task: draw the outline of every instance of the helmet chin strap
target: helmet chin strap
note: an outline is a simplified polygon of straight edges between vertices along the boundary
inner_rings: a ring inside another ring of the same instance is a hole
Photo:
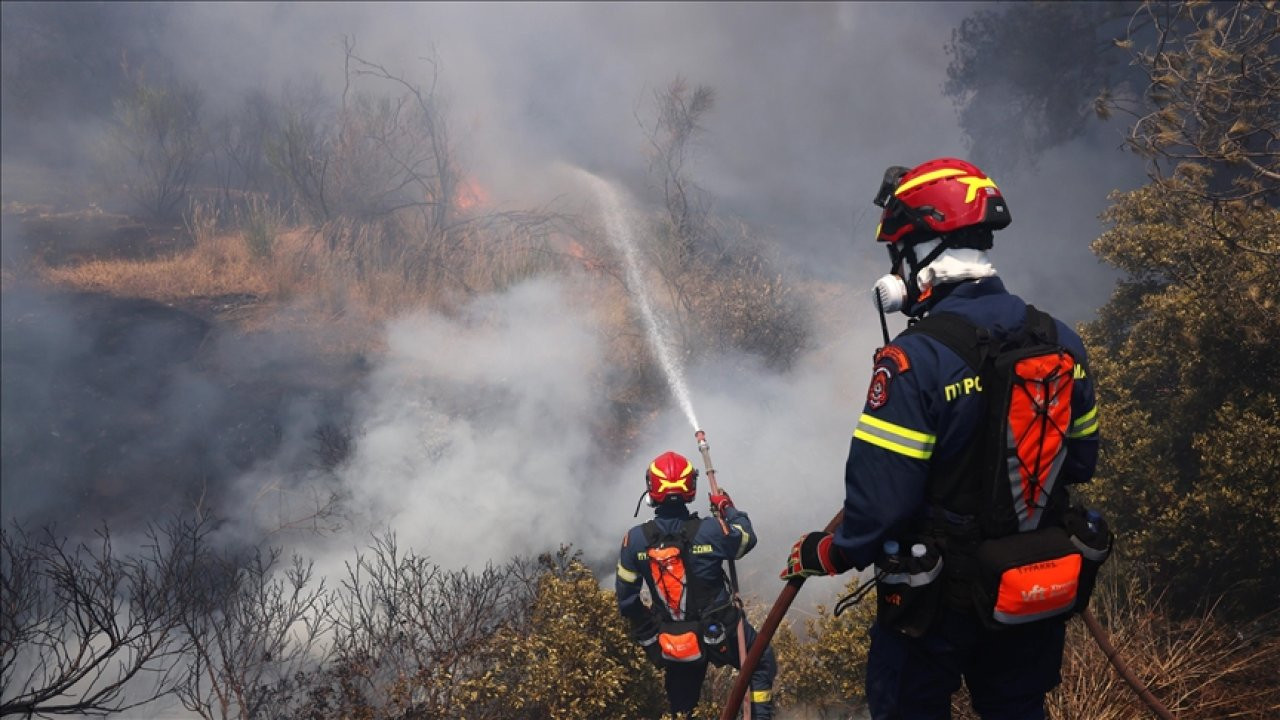
[[[880,313],[883,334],[888,342],[887,326],[884,316],[886,312],[899,311],[914,318],[912,312],[920,303],[923,292],[919,284],[919,273],[950,248],[951,244],[944,238],[936,238],[937,244],[922,258],[917,258],[916,249],[922,242],[917,242],[907,247],[899,248],[893,245],[889,247],[892,265],[890,273],[877,281],[875,291],[877,307]]]
[[[638,500],[635,510],[633,513],[633,517],[638,517],[639,510],[642,503],[646,503],[650,507],[655,507],[651,497],[650,498],[647,488]]]

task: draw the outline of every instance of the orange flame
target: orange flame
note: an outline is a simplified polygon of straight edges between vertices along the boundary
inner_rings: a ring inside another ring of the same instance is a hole
[[[483,187],[473,180],[464,178],[459,181],[455,189],[454,205],[461,210],[471,210],[489,203],[489,194]]]

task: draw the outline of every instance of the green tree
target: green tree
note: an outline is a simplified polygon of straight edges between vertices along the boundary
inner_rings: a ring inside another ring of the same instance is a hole
[[[1280,61],[1273,49],[1280,35],[1280,6],[1269,3],[1143,5],[1159,40],[1147,46],[1125,40],[1149,82],[1141,103],[1108,102],[1135,116],[1129,144],[1151,161],[1151,185],[1115,196],[1104,218],[1114,225],[1092,244],[1095,253],[1127,274],[1085,333],[1098,383],[1106,443],[1096,484],[1137,559],[1153,568],[1157,581],[1167,586],[1175,612],[1190,613],[1198,601],[1226,593],[1228,611],[1252,613],[1273,607],[1280,581],[1280,359],[1273,346],[1280,333],[1276,271],[1280,256],[1280,212],[1275,203],[1280,184]]]
[[[1280,248],[1280,209],[1258,204],[1217,204],[1205,198],[1208,169],[1187,164],[1166,181],[1112,196],[1115,203],[1103,216],[1115,225],[1092,244],[1097,255],[1128,273],[1098,317],[1083,329],[1098,387],[1105,445],[1095,486],[1109,508],[1125,543],[1168,584],[1176,607],[1186,612],[1197,599],[1229,591],[1239,609],[1261,610],[1274,605],[1280,561],[1280,362],[1274,344],[1280,333],[1276,271]],[[1216,222],[1250,230],[1253,251],[1230,246],[1208,229]]]
[[[499,632],[488,645],[482,665],[488,668],[484,673],[464,683],[457,695],[459,716],[489,718],[555,718],[564,720],[651,717],[660,715],[665,704],[662,678],[629,636],[627,628],[618,613],[613,593],[605,590],[577,557],[562,549],[557,559],[545,555],[526,623],[518,623]]]
[[[1198,191],[1201,197],[1219,203],[1234,200],[1276,201],[1280,188],[1280,51],[1280,6],[1273,0],[1268,2],[1204,3],[1182,2],[1169,6],[1146,3],[1134,18],[1146,16],[1156,35],[1153,41],[1143,46],[1132,34],[1120,44],[1132,50],[1133,64],[1143,72],[1147,86],[1140,100],[1103,97],[1099,109],[1125,111],[1135,119],[1128,139],[1131,148],[1150,159],[1153,179],[1162,183],[1167,169],[1188,160],[1209,169],[1208,184]],[[1224,225],[1211,224],[1214,234],[1227,240],[1248,238],[1249,228],[1235,233],[1224,232]]]
[[[866,662],[869,649],[869,630],[877,609],[874,599],[868,598],[837,616],[822,604],[817,607],[816,614],[804,619],[804,639],[787,623],[782,624],[772,643],[779,663],[779,674],[775,694],[779,707],[800,708],[817,713],[819,718],[849,717],[851,713],[865,711],[864,687]],[[845,593],[852,593],[861,583],[860,578],[854,576],[845,586]]]
[[[1088,113],[1131,118],[1128,147],[1148,160],[1151,185],[1115,196],[1104,218],[1114,226],[1093,243],[1094,253],[1127,274],[1097,318],[1083,330],[1099,388],[1105,442],[1094,490],[1110,508],[1126,546],[1168,588],[1175,612],[1192,612],[1198,600],[1228,592],[1231,608],[1248,613],[1274,604],[1280,558],[1280,464],[1279,365],[1272,345],[1280,334],[1276,319],[1280,169],[1280,7],[1274,2],[1053,3],[1012,4],[975,12],[953,33],[947,91],[960,106],[962,123],[978,150],[1000,139],[1011,163],[1071,138],[1083,129]],[[1000,118],[981,115],[991,107],[1002,108]]]

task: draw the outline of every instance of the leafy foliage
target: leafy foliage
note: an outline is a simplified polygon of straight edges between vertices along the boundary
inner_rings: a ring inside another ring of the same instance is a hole
[[[1280,190],[1280,102],[1275,91],[1280,84],[1280,55],[1274,50],[1280,38],[1280,9],[1275,2],[1183,2],[1049,3],[1011,3],[973,13],[954,30],[947,51],[951,57],[944,90],[955,104],[976,161],[996,168],[1034,161],[1039,153],[1081,135],[1093,113],[1105,119],[1120,113],[1133,118],[1128,144],[1141,155],[1172,162],[1170,167],[1189,159],[1219,165],[1207,192],[1219,199],[1271,195]]]
[[[462,685],[458,694],[464,716],[485,718],[518,717],[581,720],[600,718],[656,717],[665,705],[662,677],[630,639],[611,592],[603,590],[590,571],[573,555],[560,570],[544,559],[544,572],[538,579],[527,622],[496,633],[483,654],[483,663],[490,669]]]
[[[1276,257],[1280,252],[1280,210],[1262,204],[1220,206],[1204,197],[1207,171],[1201,166],[1185,166],[1167,182],[1112,196],[1116,204],[1103,216],[1115,224],[1093,244],[1094,252],[1129,275],[1084,334],[1099,389],[1105,446],[1095,483],[1124,539],[1169,587],[1176,608],[1186,612],[1201,598],[1228,591],[1233,609],[1257,611],[1274,605],[1280,568],[1280,362],[1273,345],[1280,333],[1280,297],[1276,282]],[[1216,222],[1249,229],[1255,252],[1226,244],[1212,230]]]
[[[1195,161],[1213,169],[1212,178],[1204,193],[1215,200],[1262,198],[1275,202],[1280,191],[1280,52],[1280,5],[1274,2],[1203,3],[1183,2],[1169,6],[1146,3],[1134,19],[1147,18],[1157,37],[1146,46],[1126,40],[1134,49],[1134,64],[1145,73],[1147,88],[1140,101],[1110,100],[1106,103],[1136,117],[1128,142],[1138,152],[1156,161],[1153,169],[1160,171],[1159,161]]]
[[[790,707],[804,707],[819,714],[821,718],[849,717],[852,713],[865,712],[864,686],[866,661],[870,643],[868,632],[875,615],[875,601],[868,599],[837,616],[822,605],[817,606],[816,615],[804,618],[804,633],[808,640],[802,640],[789,624],[783,624],[772,643],[779,662],[779,678],[776,696],[780,705]],[[861,581],[855,575],[845,586],[844,593],[852,593]]]
[[[6,680],[0,714],[109,713],[172,694],[202,717],[385,720],[446,718],[609,719],[664,716],[663,678],[631,640],[609,592],[570,548],[479,570],[445,571],[384,535],[350,565],[347,578],[331,589],[313,579],[308,561],[278,562],[278,550],[249,554],[218,551],[206,545],[209,522],[166,524],[146,547],[127,555],[113,552],[104,532],[102,548],[70,548],[52,537],[35,541],[17,531],[0,533],[0,587],[13,612],[0,627],[0,653]],[[1280,639],[1274,614],[1251,623],[1230,624],[1215,611],[1184,619],[1169,618],[1163,597],[1122,557],[1106,566],[1092,608],[1132,667],[1173,710],[1189,717],[1268,717],[1280,701],[1280,690],[1270,669],[1280,657]],[[836,618],[823,606],[804,621],[804,639],[785,623],[773,641],[780,668],[774,699],[779,712],[822,718],[848,717],[865,709],[862,690],[874,606],[867,601]],[[1063,672],[1065,684],[1048,699],[1056,717],[1131,718],[1139,706],[1074,622]],[[714,717],[734,678],[733,670],[715,667],[708,674],[699,713]],[[956,696],[956,717],[972,718],[964,696]],[[23,670],[32,655],[45,658],[30,675]]]

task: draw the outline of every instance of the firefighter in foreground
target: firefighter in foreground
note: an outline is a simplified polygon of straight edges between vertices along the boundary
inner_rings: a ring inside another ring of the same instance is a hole
[[[1068,487],[1090,481],[1097,460],[1098,422],[1085,350],[1076,332],[1007,292],[988,256],[994,233],[1011,223],[1007,204],[993,181],[968,162],[944,157],[913,168],[890,167],[874,202],[884,210],[876,239],[889,250],[892,272],[876,282],[875,301],[882,313],[900,311],[914,319],[906,331],[876,351],[864,408],[854,431],[846,466],[842,525],[833,533],[810,532],[794,545],[782,578],[833,575],[874,565],[878,602],[866,675],[866,696],[872,718],[950,718],[950,696],[965,680],[976,712],[986,719],[1044,719],[1044,696],[1060,682],[1066,618],[1085,607],[1098,567],[1110,552],[1111,536],[1099,514],[1074,505]]]
[[[655,519],[631,528],[623,538],[616,578],[616,595],[620,613],[630,621],[634,639],[641,645],[651,662],[664,670],[666,691],[672,715],[691,714],[698,702],[708,663],[739,667],[737,623],[744,623],[747,647],[755,640],[755,631],[735,605],[723,565],[725,561],[743,557],[757,542],[748,515],[736,508],[727,493],[710,494],[711,509],[725,521],[728,533],[714,517],[701,518],[685,506],[695,499],[698,473],[689,460],[674,452],[666,452],[654,459],[645,473],[647,502],[655,511]],[[752,719],[772,719],[772,683],[777,671],[772,648],[767,648],[750,678]],[[642,580],[648,588],[652,606],[647,608],[641,597]]]

